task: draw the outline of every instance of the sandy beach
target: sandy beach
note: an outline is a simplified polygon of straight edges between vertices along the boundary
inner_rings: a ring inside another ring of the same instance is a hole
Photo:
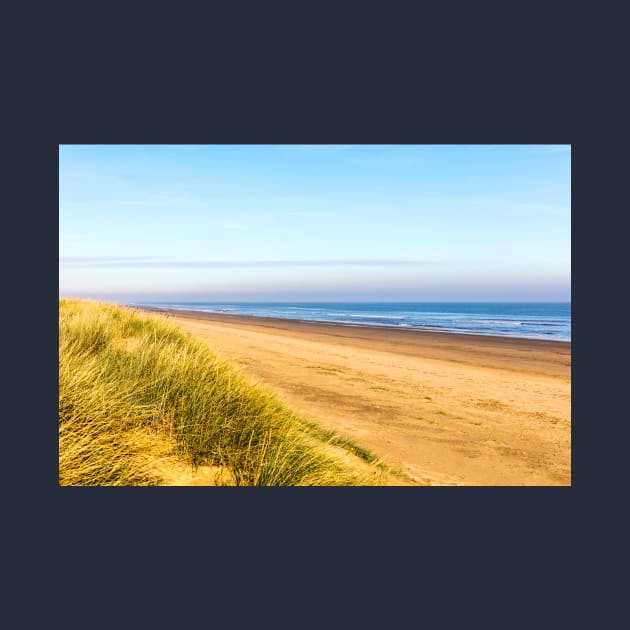
[[[407,485],[571,485],[571,344],[562,342],[360,327],[269,318],[171,311],[166,315],[236,364],[254,380],[274,391],[281,399],[305,417],[356,441],[408,476]]]

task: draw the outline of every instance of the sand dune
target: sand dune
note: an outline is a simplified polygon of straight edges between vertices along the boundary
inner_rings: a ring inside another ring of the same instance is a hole
[[[406,330],[373,329],[275,319],[190,313],[178,310],[167,315],[237,364],[252,378],[275,391],[284,401],[310,419],[360,443],[409,476],[417,484],[446,485],[571,485],[571,343],[419,332]]]

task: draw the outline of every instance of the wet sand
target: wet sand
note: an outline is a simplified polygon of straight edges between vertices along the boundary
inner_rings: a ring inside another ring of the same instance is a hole
[[[171,311],[166,315],[241,367],[247,375],[275,392],[280,398],[304,416],[370,449],[387,463],[403,471],[411,481],[400,481],[405,484],[456,485],[571,485],[571,343],[366,327],[245,316]]]

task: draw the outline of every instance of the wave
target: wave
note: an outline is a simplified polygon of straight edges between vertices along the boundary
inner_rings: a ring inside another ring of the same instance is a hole
[[[481,320],[469,319],[453,319],[454,322],[470,324],[500,325],[513,326],[518,326],[529,323],[525,322],[510,320],[489,320],[485,319]]]
[[[333,312],[327,312],[326,315],[329,316],[335,316],[350,317],[360,319],[397,319],[401,320],[406,318],[405,316],[395,315],[372,315],[355,313]]]

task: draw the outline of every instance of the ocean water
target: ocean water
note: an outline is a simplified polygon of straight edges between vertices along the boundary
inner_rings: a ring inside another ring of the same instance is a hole
[[[305,321],[340,323],[352,326],[386,327],[456,333],[567,341],[571,341],[571,303],[355,303],[322,302],[314,303],[263,303],[169,302],[131,303],[130,306],[149,306],[166,310],[175,309],[204,312],[284,318]]]

